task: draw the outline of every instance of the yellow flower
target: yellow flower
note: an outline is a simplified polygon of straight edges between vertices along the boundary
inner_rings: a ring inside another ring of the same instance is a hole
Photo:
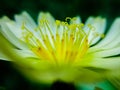
[[[61,80],[66,82],[85,83],[92,83],[107,79],[108,80],[112,82],[116,85],[119,85],[120,77],[120,57],[116,55],[120,55],[120,44],[119,46],[120,38],[120,18],[117,18],[114,22],[109,30],[105,36],[104,35],[106,27],[106,19],[105,19],[101,17],[89,17],[85,23],[85,24],[82,23],[80,18],[79,16],[72,18],[66,17],[65,21],[55,20],[49,13],[45,13],[41,12],[39,15],[37,25],[34,21],[29,15],[27,12],[24,12],[20,15],[15,15],[15,20],[10,20],[8,17],[4,16],[4,17],[0,19],[0,54],[0,58],[3,60],[7,60],[13,62],[14,66],[30,79],[35,81],[38,82],[49,83],[53,82],[57,80]]]

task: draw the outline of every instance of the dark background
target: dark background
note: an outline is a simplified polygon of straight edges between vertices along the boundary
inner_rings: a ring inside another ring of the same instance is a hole
[[[36,21],[38,13],[41,11],[47,11],[51,13],[56,19],[59,19],[64,20],[66,16],[67,17],[72,17],[78,15],[80,15],[83,21],[83,22],[90,16],[102,16],[107,18],[109,24],[110,23],[117,17],[120,16],[120,0],[0,0],[0,17],[6,15],[12,19],[13,19],[15,13],[16,14],[20,13],[23,11],[27,11]],[[2,61],[0,61],[0,90],[50,90],[48,89],[55,90],[62,90],[63,87],[66,90],[75,90],[75,86],[72,84],[68,84],[61,82],[54,83],[52,86],[46,85],[40,85],[34,84],[25,79],[23,76],[12,67],[10,62]]]
[[[78,15],[80,15],[83,19],[84,21],[88,16],[92,15],[93,16],[100,16],[98,15],[104,16],[110,19],[110,18],[114,18],[118,16],[120,16],[120,0],[0,0],[0,16],[6,15],[12,18],[14,14],[22,12],[23,10],[27,11],[36,19],[37,16],[40,11],[49,11],[55,18],[60,19],[66,19],[64,18],[68,16],[70,17]]]

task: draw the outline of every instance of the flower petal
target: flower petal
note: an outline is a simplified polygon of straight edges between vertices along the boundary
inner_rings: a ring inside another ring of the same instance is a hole
[[[120,32],[120,18],[116,19],[114,23],[112,25],[108,33],[104,39],[96,45],[90,48],[88,52],[91,52],[96,54],[97,55],[98,53],[98,56],[105,57],[112,56],[120,54],[120,44],[119,46],[120,42],[120,34],[119,36]]]
[[[90,50],[88,52],[89,54],[93,54],[98,57],[108,57],[118,55],[120,54],[120,47],[114,47],[116,48],[104,49],[93,50],[95,49],[92,50],[94,51]]]
[[[9,17],[4,16],[0,21],[1,23],[5,23],[6,25],[9,29],[16,37],[21,38],[22,36],[22,32],[21,28],[18,27],[16,23],[8,18]]]
[[[10,61],[6,55],[4,55],[1,51],[0,53],[0,60]]]
[[[94,47],[92,48],[109,48],[119,45],[120,41],[120,18],[117,18],[112,25],[110,29],[104,39],[100,42]]]
[[[20,28],[24,22],[25,23],[27,27],[30,27],[28,28],[33,29],[37,27],[36,23],[34,21],[28,13],[24,11],[21,15],[15,15],[15,19],[17,23],[18,25],[19,23]]]
[[[28,31],[34,34],[35,34],[35,37],[36,35],[39,39],[39,36],[36,31],[35,29],[37,28],[37,25],[32,18],[28,13],[24,11],[23,13],[19,15],[15,15],[15,17],[16,23],[15,23],[17,27],[17,28],[22,29],[25,29],[26,28]],[[26,27],[24,28],[22,27]],[[22,31],[23,30],[21,30],[21,31]]]
[[[33,59],[38,57],[34,55],[31,51],[27,50],[19,50],[13,47],[13,45],[10,45],[12,44],[7,41],[9,40],[6,40],[4,36],[0,35],[0,41],[1,39],[0,46],[1,44],[0,53],[0,59],[6,60],[8,61],[12,61],[16,62],[16,64],[20,65],[18,64],[25,65],[23,64],[30,66],[27,64],[31,64],[33,63],[27,61],[30,61],[30,58]],[[38,61],[40,60],[37,59],[33,60],[34,63],[34,61]]]
[[[95,67],[107,69],[107,72],[106,73],[102,73],[102,75],[105,75],[108,80],[112,83],[118,88],[120,87],[120,57],[114,57],[110,58],[95,58],[91,63],[92,66]]]
[[[56,33],[56,29],[55,20],[54,18],[50,13],[46,12],[47,13],[43,12],[40,12],[38,18],[38,24],[41,25],[41,21],[43,20],[47,20],[47,22],[52,33],[55,34]]]
[[[46,12],[47,13],[41,12],[40,11],[38,18],[38,22],[40,25],[40,20],[43,19],[49,20],[47,21],[52,24],[55,23],[55,19],[54,18],[50,13]]]
[[[0,31],[5,38],[14,45],[18,48],[23,49],[28,49],[27,45],[24,43],[13,34],[7,25],[6,22],[0,22],[1,27]]]
[[[11,54],[9,52],[11,51],[12,53],[11,49],[13,49],[13,47],[0,33],[0,41],[1,39],[0,44],[1,45],[0,52],[0,57],[1,59],[10,60],[11,62]],[[14,57],[13,56],[13,58],[14,58]]]
[[[34,54],[36,53],[34,53],[30,50],[20,50],[14,49],[14,51],[22,57],[27,58],[37,58],[39,57]]]
[[[75,17],[74,16],[70,22],[72,24],[80,24],[81,22],[81,18],[78,16]]]
[[[99,34],[104,34],[106,26],[106,19],[99,17],[93,18],[95,17],[89,17],[85,24],[85,26],[86,28],[88,24],[92,25],[95,29],[95,33],[96,32]],[[91,45],[95,44],[99,39],[100,41],[100,37],[96,37],[91,43]],[[88,36],[88,41],[92,41],[91,40],[93,37],[93,33]],[[88,31],[88,29],[84,29],[86,30],[87,33]]]
[[[52,37],[56,35],[56,22],[54,18],[50,13],[46,12],[40,12],[38,18],[38,23],[39,25],[38,26],[44,36],[47,34],[49,36],[48,40],[49,39],[52,46],[54,47],[52,39]],[[41,37],[40,36],[40,38],[41,38]],[[42,41],[42,40],[41,39],[41,41]]]
[[[116,57],[106,58],[97,58],[99,57],[92,59],[91,63],[89,64],[92,66],[106,69],[111,70],[110,72],[113,72],[111,71],[116,72],[120,69],[120,64],[119,66],[120,62],[120,57]]]

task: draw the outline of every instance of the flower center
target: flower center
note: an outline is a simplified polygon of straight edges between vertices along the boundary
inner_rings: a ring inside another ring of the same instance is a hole
[[[72,19],[67,18],[67,20],[65,22],[57,20],[53,23],[51,23],[45,19],[41,19],[39,24],[37,28],[34,29],[28,28],[24,22],[22,26],[23,32],[23,39],[28,45],[33,52],[42,60],[47,60],[51,62],[59,64],[62,63],[70,63],[75,61],[76,60],[81,60],[82,58],[85,54],[89,47],[88,38],[88,36],[91,30],[92,30],[92,26],[90,25],[89,25],[86,27],[90,30],[89,31],[87,34],[84,30],[84,26],[81,22],[81,24],[71,23]],[[68,21],[69,19],[69,23]]]

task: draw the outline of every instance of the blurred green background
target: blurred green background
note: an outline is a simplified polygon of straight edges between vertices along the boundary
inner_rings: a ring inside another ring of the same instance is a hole
[[[16,14],[20,13],[23,11],[27,11],[36,21],[38,13],[41,11],[47,11],[51,13],[56,19],[60,19],[63,20],[67,17],[72,17],[78,15],[80,15],[84,23],[89,16],[102,16],[107,18],[108,22],[108,24],[112,24],[111,23],[116,17],[120,16],[120,0],[0,0],[0,17],[6,15],[13,19],[15,13]],[[70,83],[68,84],[61,82],[54,83],[52,86],[46,85],[40,85],[34,84],[25,79],[22,75],[13,68],[10,62],[2,61],[0,61],[0,90],[62,90],[63,87],[66,90],[75,90],[75,86],[74,85]],[[97,89],[95,90],[99,90],[101,89]]]
[[[28,11],[34,18],[36,18],[39,12],[42,11],[49,11],[55,18],[59,19],[63,19],[67,16],[71,16],[80,15],[83,19],[84,20],[89,16],[91,15],[96,16],[101,15],[110,18],[114,18],[118,16],[120,16],[120,0],[0,0],[0,16],[6,15],[10,17],[13,17],[14,14],[22,12],[24,10]]]

